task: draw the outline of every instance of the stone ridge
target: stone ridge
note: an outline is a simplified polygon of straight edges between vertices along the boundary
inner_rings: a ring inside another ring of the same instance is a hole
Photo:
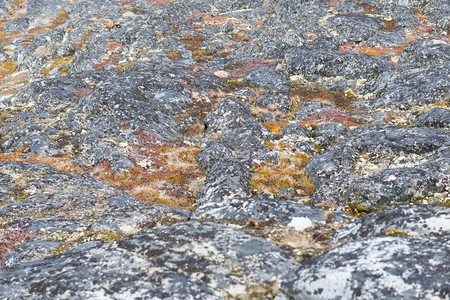
[[[0,0],[0,299],[449,299],[450,186],[450,43],[449,28],[450,3],[437,0],[326,0]]]

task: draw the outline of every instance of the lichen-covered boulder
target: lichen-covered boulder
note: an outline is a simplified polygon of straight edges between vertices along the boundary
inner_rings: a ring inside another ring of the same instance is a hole
[[[212,202],[218,202],[220,203],[226,199],[248,197],[251,195],[250,186],[250,179],[251,175],[247,166],[235,159],[227,159],[217,164],[208,171],[208,176],[197,197],[196,202],[200,204]]]
[[[290,224],[298,230],[302,230],[318,223],[326,221],[329,213],[317,208],[312,207],[307,205],[298,203],[294,201],[269,198],[263,196],[254,198],[238,198],[238,197],[227,199],[221,202],[210,202],[201,205],[193,211],[191,218],[196,219],[224,220],[235,221],[246,221],[250,220],[265,221],[270,221],[284,225]]]
[[[326,201],[341,205],[351,202],[365,203],[370,206],[378,206],[406,202],[419,197],[426,197],[430,194],[445,191],[448,184],[448,159],[441,157],[437,158],[433,157],[433,153],[438,153],[450,143],[449,136],[445,130],[412,128],[406,128],[387,124],[385,125],[366,126],[349,131],[346,139],[336,144],[327,151],[313,157],[306,167],[306,173],[318,188],[313,197],[314,203],[319,204]],[[416,160],[416,156],[422,156],[421,160]]]
[[[444,108],[436,107],[438,108],[433,108],[425,112],[412,122],[412,124],[421,127],[447,128],[450,127],[450,110]]]
[[[238,230],[218,224],[203,222],[187,222],[145,230],[112,243],[86,243],[51,258],[24,263],[0,270],[1,294],[6,299],[14,299],[26,297],[39,297],[64,298],[66,294],[76,298],[90,298],[94,297],[109,298],[137,298],[141,297],[158,299],[171,298],[196,299],[200,298],[219,299],[241,295],[248,293],[253,285],[269,285],[292,266],[293,260],[287,250],[283,250],[271,243]],[[70,284],[61,285],[62,281]]]
[[[280,280],[281,287],[284,293],[295,299],[348,299],[362,298],[367,299],[393,298],[410,299],[420,298],[424,299],[443,298],[448,294],[448,266],[449,262],[448,255],[449,250],[448,239],[443,237],[439,239],[389,237],[368,238],[348,243],[309,260],[302,262]]]
[[[376,211],[351,223],[334,237],[333,242],[340,242],[346,240],[351,240],[378,236],[393,235],[415,237],[428,237],[445,236],[449,234],[450,230],[450,209],[432,205],[411,205],[401,205],[385,209],[381,211]]]

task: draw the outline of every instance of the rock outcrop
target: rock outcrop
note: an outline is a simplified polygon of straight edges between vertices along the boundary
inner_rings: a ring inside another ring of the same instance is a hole
[[[449,5],[446,1],[304,0],[218,0],[0,0],[0,299],[448,299],[450,208],[450,84]]]

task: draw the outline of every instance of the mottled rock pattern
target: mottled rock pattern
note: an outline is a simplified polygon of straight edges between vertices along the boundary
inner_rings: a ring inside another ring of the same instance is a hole
[[[449,107],[449,1],[263,0],[145,0],[28,0],[24,1],[0,0],[0,123],[0,297],[8,299],[49,298],[174,299],[354,299],[421,299],[448,298],[448,217],[450,170]],[[350,218],[351,223],[333,238]]]
[[[102,297],[117,298],[126,297],[137,298],[141,297],[194,299],[201,298],[224,299],[228,296],[243,294],[253,285],[264,284],[276,279],[293,265],[293,261],[288,252],[264,240],[219,224],[200,222],[188,222],[152,229],[147,229],[113,243],[86,243],[51,259],[35,261],[3,271],[0,277],[2,298],[12,299],[19,295],[30,297],[44,297],[63,298],[68,294],[74,294],[81,298]],[[72,282],[61,287],[60,282]],[[96,277],[94,285],[90,280]],[[107,287],[115,286],[114,291]]]

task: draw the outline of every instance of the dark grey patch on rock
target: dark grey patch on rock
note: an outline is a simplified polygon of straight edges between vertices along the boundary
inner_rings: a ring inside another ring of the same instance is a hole
[[[272,221],[284,225],[293,224],[300,218],[305,218],[309,220],[300,219],[307,222],[308,227],[326,220],[326,214],[323,210],[293,201],[263,197],[253,198],[236,198],[225,199],[223,202],[213,202],[205,203],[201,205],[193,211],[191,218],[196,219],[228,220],[237,221],[255,220],[262,221]]]
[[[312,156],[316,154],[316,151],[314,147],[315,146],[313,142],[309,141],[303,141],[295,143],[293,149],[298,152],[304,153],[309,156]]]
[[[17,146],[26,146],[30,148],[30,152],[27,153],[27,155],[35,154],[41,156],[51,156],[59,153],[58,148],[50,142],[46,136],[34,134],[33,135],[29,135],[19,140]]]
[[[291,297],[297,299],[336,299],[336,295],[345,299],[350,299],[362,297],[369,299],[377,299],[389,297],[394,299],[441,298],[448,294],[448,266],[450,262],[448,255],[450,250],[447,239],[422,239],[387,237],[377,237],[351,242],[311,259],[301,263],[283,277],[279,282],[283,291]]]
[[[385,83],[375,89],[376,93],[381,95],[380,97],[369,101],[369,103],[362,101],[359,106],[363,109],[364,105],[370,105],[370,107],[381,107],[386,106],[396,108],[408,109],[409,107],[417,105],[426,105],[443,101],[449,96],[450,84],[448,79],[450,76],[450,62],[431,66],[425,68],[408,70],[403,72],[398,75],[386,78]]]
[[[445,185],[447,170],[445,159],[435,160],[430,158],[429,162],[410,168],[396,168],[386,169],[362,179],[354,169],[358,153],[375,153],[384,157],[414,154],[418,155],[431,154],[444,148],[450,144],[450,138],[445,130],[431,129],[408,128],[387,124],[362,127],[349,131],[346,140],[340,142],[333,146],[330,150],[313,157],[306,167],[306,173],[318,188],[313,197],[314,203],[318,204],[325,200],[340,204],[344,204],[350,201],[362,202],[371,205],[377,206],[405,202],[419,196],[423,197],[434,192],[441,192]]]
[[[221,143],[216,142],[212,142],[207,145],[205,149],[196,156],[197,161],[201,164],[202,167],[206,168],[210,168],[216,164],[227,158],[230,158],[232,154],[231,150],[229,149]]]
[[[28,262],[33,260],[46,258],[52,254],[60,243],[51,241],[35,240],[36,241],[27,242],[11,253],[2,261],[2,264],[7,267]]]
[[[211,134],[222,134],[233,129],[238,128],[246,122],[255,120],[251,113],[249,104],[238,99],[232,98],[227,98],[219,104],[217,108],[210,114],[205,118],[206,133]]]
[[[422,67],[435,64],[442,64],[447,62],[450,55],[450,47],[447,43],[436,40],[417,40],[419,41],[412,42],[408,44],[402,53],[399,59],[399,63],[404,64],[410,64],[415,66]]]
[[[317,101],[311,101],[304,103],[297,111],[295,115],[295,120],[303,120],[307,118],[311,115],[313,114],[322,112],[327,110],[332,109],[332,107]]]
[[[341,140],[345,138],[347,134],[348,130],[348,128],[344,125],[340,123],[327,123],[325,124],[319,124],[314,131],[314,135],[317,137],[318,136],[324,136],[331,140],[335,140],[337,139]]]
[[[9,59],[9,55],[6,53],[1,49],[0,50],[0,62],[4,62],[8,60]]]
[[[316,186],[319,187],[327,180],[334,179],[345,179],[351,173],[353,173],[353,166],[356,161],[357,153],[350,147],[338,143],[328,151],[314,156],[308,164],[305,171],[306,173]]]
[[[308,78],[312,79],[314,75],[329,77],[343,76],[348,79],[370,79],[384,72],[393,68],[393,67],[383,60],[369,56],[356,54],[345,54],[337,51],[313,50],[308,50],[299,48],[295,48],[287,52],[285,59],[287,70],[290,74],[300,74]]]
[[[64,6],[67,2],[67,0],[31,0],[26,2],[26,7],[27,15],[39,16],[42,15],[57,15],[58,13]]]
[[[450,208],[431,205],[418,205],[410,204],[397,206],[374,212],[351,223],[334,237],[333,243],[341,242],[345,240],[351,240],[379,236],[385,236],[391,229],[394,234],[398,231],[403,234],[406,234],[412,237],[420,237],[447,236],[450,232]]]
[[[327,25],[333,30],[338,33],[340,38],[342,38],[344,42],[348,43],[355,42],[361,42],[366,40],[373,36],[377,31],[381,29],[381,24],[382,20],[380,18],[368,16],[363,14],[340,14],[335,16],[331,17],[327,20]]]
[[[429,110],[423,113],[417,118],[411,124],[421,127],[447,128],[450,127],[450,110],[443,108],[437,107]]]
[[[247,292],[247,284],[252,285],[269,283],[292,266],[292,259],[289,253],[262,239],[222,225],[204,222],[190,222],[146,230],[112,243],[81,245],[76,248],[54,257],[22,264],[0,270],[0,292],[7,300],[26,294],[35,297],[46,297],[57,298],[67,294],[82,298],[91,298],[95,296],[118,298],[123,297],[140,297],[196,299],[202,298],[221,299],[229,295],[236,296]],[[71,282],[61,286],[61,282]],[[92,284],[98,287],[93,289]]]
[[[251,175],[247,166],[237,160],[231,159],[227,159],[213,166],[208,172],[208,176],[199,193],[196,200],[197,203],[202,204],[212,202],[221,202],[227,199],[236,198],[241,198],[250,197],[251,193],[250,186],[249,188]]]
[[[100,145],[95,145],[84,151],[76,157],[73,161],[74,164],[78,164],[82,166],[94,166],[99,164],[103,162],[111,162],[111,168],[118,171],[127,171],[130,167],[134,167],[135,165],[128,157],[123,154],[108,147]]]
[[[30,26],[30,19],[27,17],[19,17],[21,18],[16,18],[8,21],[6,22],[5,23],[3,30],[6,33],[11,33],[15,31],[16,31],[22,34],[27,33]]]
[[[450,137],[447,131],[443,130],[433,129],[407,128],[395,125],[385,124],[362,127],[349,131],[350,137],[346,143],[360,152],[375,152],[390,153],[394,155],[409,154],[409,153],[422,154],[428,153],[450,144]]]
[[[264,88],[271,92],[276,92],[287,93],[290,89],[287,78],[284,74],[279,71],[277,71],[275,66],[262,66],[247,74],[244,78],[245,82],[254,87]]]
[[[280,129],[280,133],[284,135],[307,136],[305,137],[311,136],[312,133],[307,129],[301,125],[297,123],[292,123],[290,124],[289,124]]]
[[[271,94],[267,95],[263,95],[263,97],[259,99],[255,102],[255,105],[263,108],[267,108],[271,110],[279,110],[285,113],[287,113],[291,111],[292,107],[292,100],[288,97],[285,95],[274,95]]]
[[[313,197],[314,204],[319,204],[326,200],[339,205],[343,205],[349,202],[363,203],[369,206],[375,207],[407,202],[417,197],[425,197],[434,192],[442,192],[444,187],[440,183],[439,178],[435,176],[431,173],[421,168],[396,168],[392,169],[385,169],[373,175],[364,178],[352,180],[350,179],[338,181],[325,181],[316,192]]]

